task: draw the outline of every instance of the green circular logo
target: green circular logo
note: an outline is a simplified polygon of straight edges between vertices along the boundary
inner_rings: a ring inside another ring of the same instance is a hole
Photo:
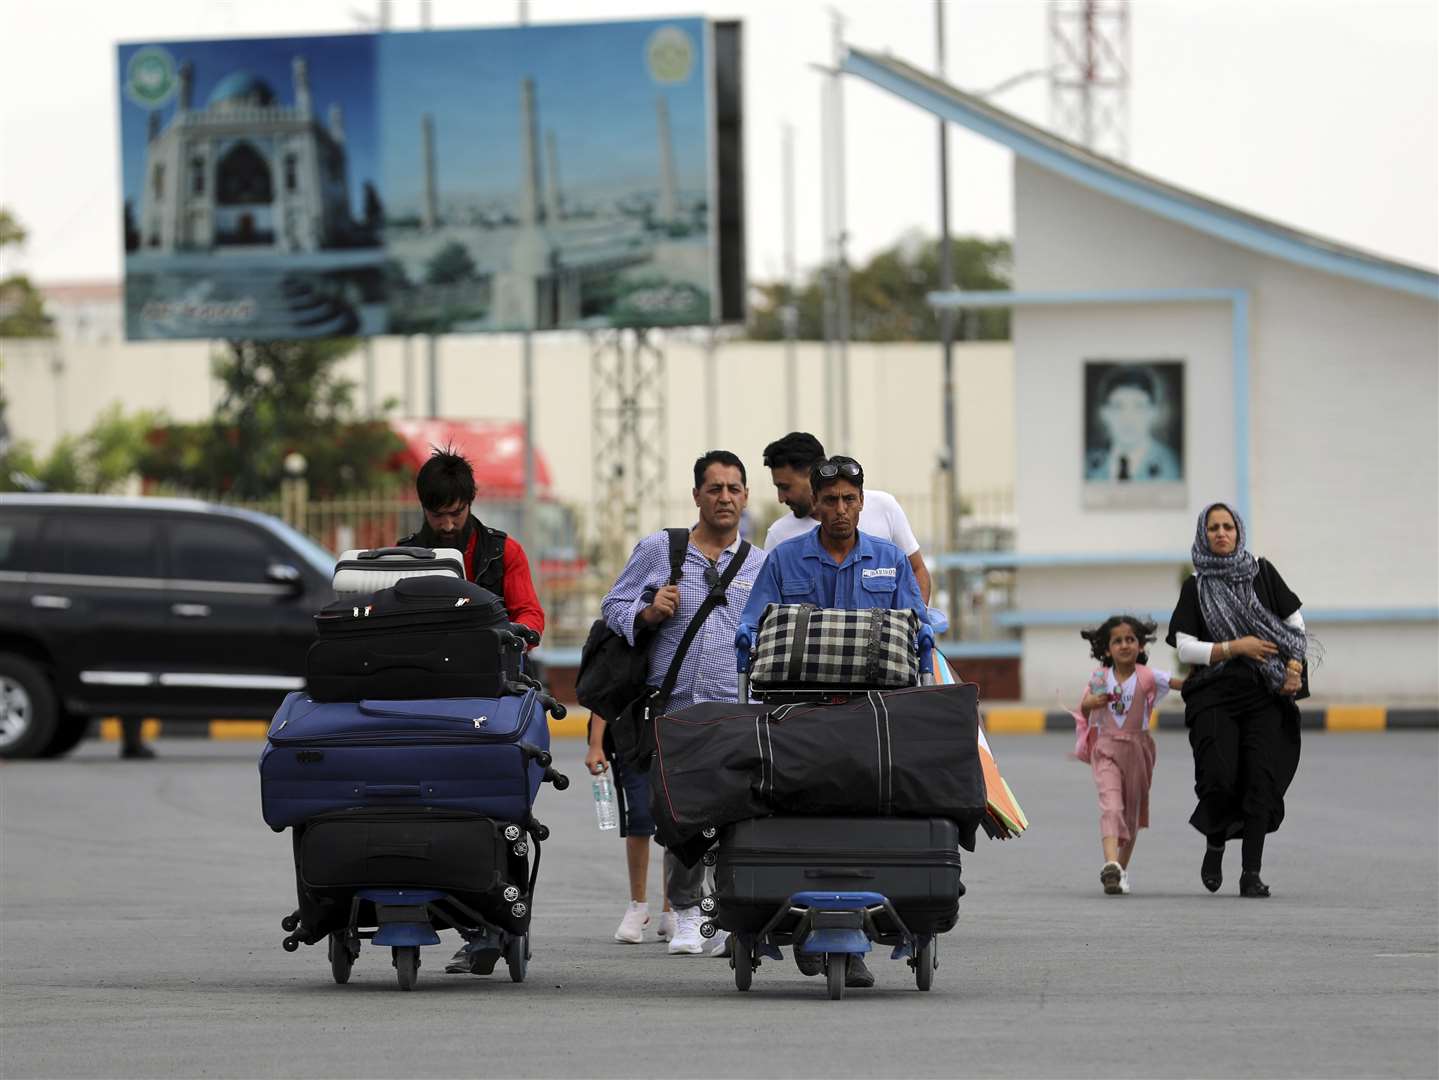
[[[690,76],[694,61],[694,49],[689,35],[682,29],[676,26],[665,26],[658,29],[649,37],[646,47],[646,58],[650,74],[655,81],[664,84],[676,84],[685,82]]]
[[[178,85],[175,62],[166,49],[156,46],[147,46],[134,53],[127,64],[125,86],[127,96],[138,105],[153,109],[164,105],[175,95]]]

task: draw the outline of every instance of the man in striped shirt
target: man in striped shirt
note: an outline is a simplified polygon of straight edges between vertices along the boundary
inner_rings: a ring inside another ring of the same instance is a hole
[[[710,592],[717,588],[731,562],[744,550],[744,563],[687,649],[666,708],[673,711],[703,701],[737,701],[738,691],[734,641],[740,614],[766,555],[761,549],[741,546],[738,526],[748,498],[747,478],[742,460],[728,451],[714,450],[695,461],[693,498],[700,518],[690,534],[678,584],[670,585],[669,536],[662,530],[641,539],[601,606],[609,627],[632,644],[650,630],[654,636],[649,658],[648,685],[658,688],[664,681],[685,631]],[[620,942],[639,943],[649,920],[646,889],[650,837],[655,834],[647,776],[618,763],[615,777],[624,794],[626,842],[632,901],[614,936]],[[672,927],[662,914],[659,937],[670,937],[669,953],[697,955],[703,952],[700,909],[705,869],[702,863],[688,869],[669,853],[665,854],[665,901],[675,910]],[[587,767],[593,776],[607,768],[603,749],[604,719],[592,716]]]

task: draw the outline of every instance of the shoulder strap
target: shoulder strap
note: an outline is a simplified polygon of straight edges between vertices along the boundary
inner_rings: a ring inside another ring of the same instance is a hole
[[[677,585],[682,577],[683,566],[687,552],[689,540],[689,530],[685,528],[666,528],[669,545],[670,585]]]
[[[751,547],[748,541],[741,541],[739,547],[722,577],[708,595],[686,628],[667,671],[659,693],[660,702],[665,702],[673,691],[682,665],[689,648],[707,618],[747,560]]]

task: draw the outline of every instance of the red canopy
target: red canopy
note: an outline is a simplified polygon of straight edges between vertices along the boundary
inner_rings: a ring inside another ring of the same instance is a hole
[[[473,467],[478,493],[482,496],[520,499],[524,493],[524,425],[513,421],[413,419],[391,421],[392,427],[407,444],[403,459],[413,472],[429,458],[435,448],[453,448],[468,459]],[[537,495],[548,496],[550,487],[550,473],[547,461],[536,446],[535,451],[535,483]]]

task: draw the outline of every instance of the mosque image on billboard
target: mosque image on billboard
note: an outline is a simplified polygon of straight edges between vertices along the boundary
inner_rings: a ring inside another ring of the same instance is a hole
[[[279,338],[708,323],[715,317],[717,258],[713,238],[712,76],[705,21],[689,19],[471,30],[121,46],[120,62],[128,336],[135,338]]]

